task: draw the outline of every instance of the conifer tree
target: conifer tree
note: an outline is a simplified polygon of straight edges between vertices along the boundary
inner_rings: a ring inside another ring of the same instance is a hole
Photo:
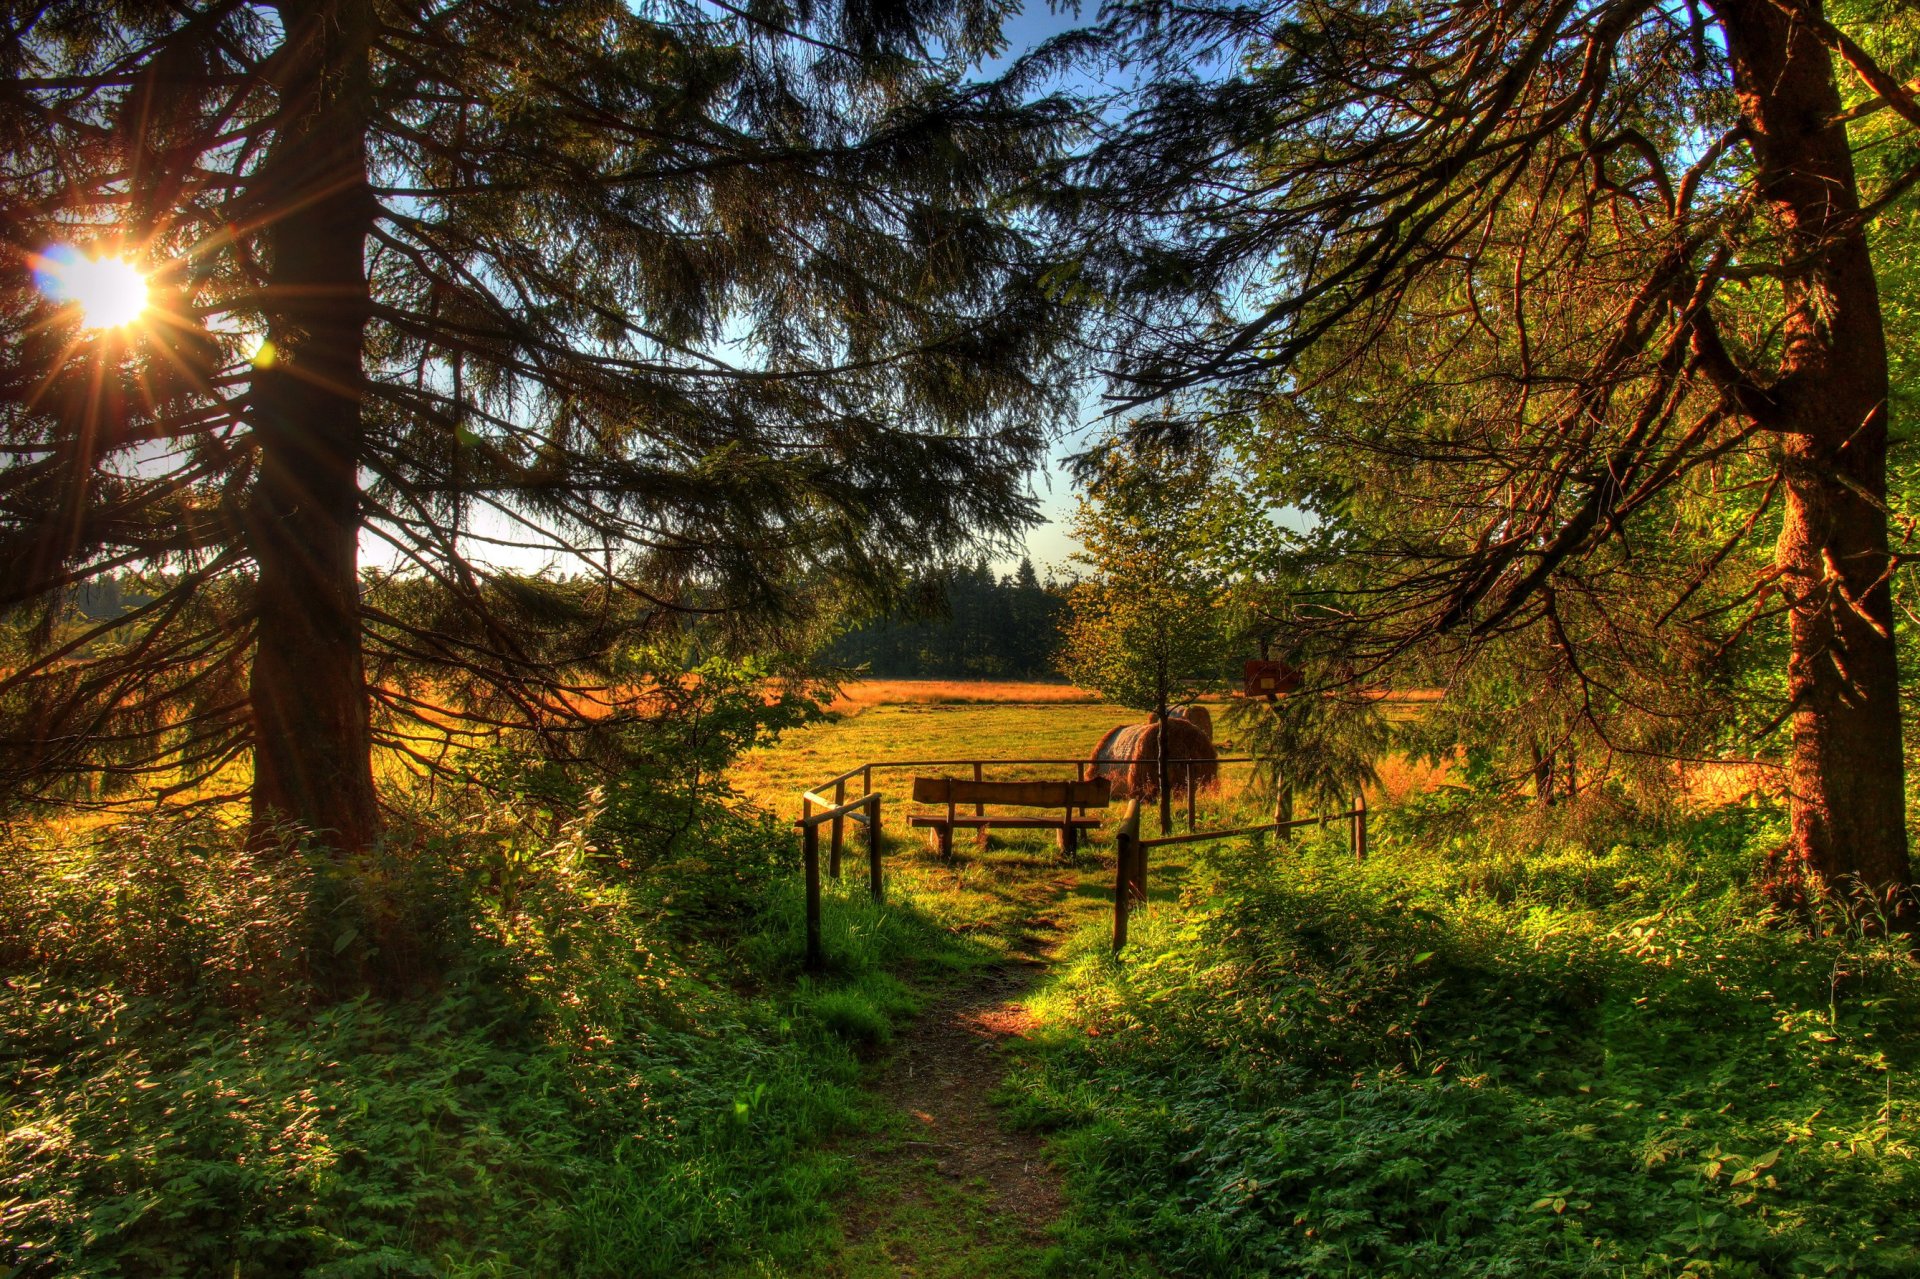
[[[1029,102],[1020,78],[969,84],[963,70],[998,46],[1002,4],[845,0],[827,5],[366,0],[63,2],[7,6],[0,43],[5,261],[1,267],[0,592],[18,647],[0,663],[0,780],[9,796],[48,798],[93,769],[134,781],[159,768],[183,786],[247,759],[255,823],[293,820],[349,850],[371,841],[380,825],[369,758],[376,744],[403,746],[463,715],[552,733],[591,721],[591,670],[630,630],[676,616],[764,617],[805,612],[796,582],[858,593],[897,579],[892,563],[942,556],[1020,527],[1031,515],[1019,478],[1052,411],[1053,314],[1030,287],[1010,191],[1052,163],[1070,114],[1058,101]],[[119,619],[74,629],[59,614],[70,587],[125,570],[143,573],[151,596]],[[144,276],[151,301],[131,324],[89,328],[81,275],[122,270]],[[404,590],[368,590],[363,551]],[[568,585],[499,567],[545,563],[574,578]]]
[[[1717,0],[1677,6],[1646,0],[1460,5],[1371,0],[1146,3],[1112,5],[1105,36],[1133,65],[1151,68],[1143,97],[1088,159],[1089,183],[1070,204],[1081,252],[1053,281],[1063,296],[1092,296],[1127,322],[1114,341],[1122,401],[1171,407],[1153,421],[1241,430],[1297,500],[1344,536],[1353,570],[1340,593],[1317,600],[1298,617],[1379,677],[1440,639],[1467,659],[1508,639],[1551,654],[1595,700],[1642,701],[1643,690],[1609,683],[1607,665],[1652,671],[1671,661],[1688,692],[1712,683],[1721,648],[1779,633],[1792,826],[1786,894],[1865,886],[1912,920],[1888,502],[1888,354],[1868,230],[1920,181],[1910,141],[1920,124],[1911,66],[1875,58],[1869,1],[1831,21],[1818,0]],[[1860,183],[1849,130],[1878,130],[1885,166]],[[1735,585],[1725,573],[1754,550],[1770,558]]]
[[[1147,440],[1109,443],[1084,458],[1087,484],[1068,527],[1083,549],[1075,559],[1088,573],[1069,590],[1061,656],[1062,671],[1077,685],[1098,691],[1105,700],[1154,713],[1164,722],[1172,709],[1220,686],[1240,637],[1234,608],[1235,566],[1248,562],[1262,526],[1235,488],[1223,483],[1211,459]],[[1167,732],[1158,734],[1157,778],[1162,832],[1171,828]]]

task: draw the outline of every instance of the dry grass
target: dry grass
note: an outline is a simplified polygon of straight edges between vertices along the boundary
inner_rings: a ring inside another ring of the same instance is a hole
[[[1098,694],[1064,683],[944,680],[878,679],[854,681],[843,685],[831,708],[844,713],[856,713],[875,706],[971,704],[984,703],[1041,705],[1060,704],[1099,704]]]
[[[987,691],[1066,687],[1057,685],[971,685],[943,681],[948,688],[967,691],[949,701],[868,702],[857,712],[788,735],[774,747],[748,755],[732,771],[732,781],[749,799],[785,819],[799,816],[799,792],[862,763],[889,760],[1000,760],[1030,758],[1086,759],[1108,729],[1145,719],[1138,711],[1099,702],[995,700]],[[1394,803],[1408,794],[1444,783],[1452,766],[1426,766],[1393,756],[1379,762],[1382,785],[1369,794],[1374,803]],[[876,769],[873,786],[884,795],[884,820],[888,834],[906,838],[907,805],[899,801],[915,774],[970,776],[965,766]],[[1219,790],[1201,797],[1201,826],[1209,825],[1209,814],[1225,821],[1236,815],[1249,769],[1246,764],[1227,764]],[[988,780],[1073,777],[1072,765],[999,765],[984,770]],[[909,691],[933,682],[884,682]],[[849,797],[860,793],[857,777],[849,787]],[[1223,755],[1235,753],[1223,743]]]

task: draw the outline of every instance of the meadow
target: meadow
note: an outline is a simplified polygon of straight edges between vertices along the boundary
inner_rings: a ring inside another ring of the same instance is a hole
[[[792,810],[800,786],[867,758],[1076,754],[1127,711],[1101,705],[880,698],[751,753],[730,772],[745,798],[713,812],[699,840],[644,864],[616,866],[654,811],[642,796],[569,811],[549,792],[421,806],[327,919],[374,937],[382,983],[348,1002],[307,1000],[300,934],[325,877],[259,869],[208,821],[126,823],[86,846],[16,831],[0,851],[0,1004],[8,1124],[0,1148],[1,1262],[19,1275],[781,1276],[790,1279],[1004,1276],[1908,1275],[1920,1268],[1920,983],[1910,958],[1841,911],[1798,922],[1770,912],[1755,882],[1782,819],[1764,799],[1653,817],[1604,792],[1550,814],[1452,782],[1379,797],[1371,858],[1357,865],[1339,829],[1156,850],[1148,899],[1122,955],[1110,952],[1112,859],[1105,834],[1064,860],[1044,833],[1000,833],[943,861],[888,808],[886,906],[870,903],[858,874],[825,886],[826,971],[804,972]],[[1229,788],[1201,806],[1202,825],[1236,820],[1252,801]]]
[[[1153,1275],[1908,1275],[1920,1267],[1914,1229],[1920,1213],[1920,982],[1911,959],[1843,909],[1798,922],[1767,906],[1756,881],[1783,818],[1765,797],[1651,813],[1604,789],[1553,814],[1450,784],[1405,787],[1377,809],[1372,857],[1356,865],[1340,832],[1315,832],[1287,847],[1262,838],[1157,851],[1150,900],[1122,957],[1109,953],[1105,846],[1071,870],[1075,901],[1050,968],[1022,1006],[1030,1021],[998,1097],[1008,1121],[1044,1134],[1065,1188],[1047,1273]],[[1052,753],[1112,722],[1113,708],[880,706],[807,730],[751,764],[748,775],[776,803],[791,784],[876,755]],[[1051,854],[1037,841],[1001,838],[942,867],[914,841],[890,835],[888,859],[911,907],[958,934],[994,935],[1022,855],[1041,868]],[[1000,896],[970,894],[967,880],[996,864]],[[1215,822],[1244,811],[1231,793],[1215,800]]]

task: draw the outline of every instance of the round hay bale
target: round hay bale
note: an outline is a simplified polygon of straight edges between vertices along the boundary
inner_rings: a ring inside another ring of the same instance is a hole
[[[1211,741],[1213,734],[1212,714],[1203,706],[1198,704],[1173,709],[1170,713],[1171,718],[1188,722],[1201,729]],[[1152,712],[1147,723],[1157,723],[1159,719],[1159,712]]]
[[[1192,724],[1203,732],[1210,742],[1213,738],[1213,721],[1210,713],[1203,705],[1195,704],[1173,710],[1171,718],[1185,721]]]
[[[1089,778],[1109,778],[1115,798],[1157,799],[1156,770],[1161,725],[1156,722],[1119,726],[1104,735],[1090,759]],[[1191,764],[1169,763],[1169,789],[1175,794],[1184,794],[1189,776],[1196,790],[1212,787],[1218,780],[1216,753],[1209,736],[1189,720],[1174,717],[1168,725],[1168,759],[1204,761]]]

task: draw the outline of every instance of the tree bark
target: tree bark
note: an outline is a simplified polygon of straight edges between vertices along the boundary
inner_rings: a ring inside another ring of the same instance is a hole
[[[1159,690],[1157,700],[1156,763],[1159,809],[1159,834],[1163,836],[1171,834],[1172,812],[1169,782],[1169,755],[1168,742],[1170,734],[1170,693],[1164,660],[1160,666]]]
[[[1532,780],[1536,806],[1543,808],[1552,806],[1555,800],[1554,783],[1554,757],[1551,749],[1543,749],[1536,738],[1531,745],[1532,763]]]
[[[361,515],[359,468],[365,449],[363,335],[372,308],[364,254],[376,210],[366,166],[371,96],[369,53],[375,25],[370,0],[324,0],[279,5],[286,40],[275,78],[280,97],[272,149],[260,173],[268,279],[266,310],[271,351],[253,376],[251,425],[259,459],[248,534],[257,569],[256,640],[250,692],[254,737],[253,819],[256,835],[290,821],[341,852],[367,847],[378,829],[360,623],[357,554]]]
[[[1784,280],[1783,362],[1771,395],[1779,406],[1786,510],[1775,559],[1790,610],[1791,832],[1784,896],[1864,889],[1889,902],[1901,923],[1912,925],[1912,876],[1905,823],[1904,768],[1885,506],[1888,423],[1887,356],[1877,286],[1859,211],[1856,182],[1831,57],[1808,30],[1766,0],[1735,0],[1720,5],[1742,111],[1752,131],[1762,197],[1779,227],[1783,260],[1808,264]]]

